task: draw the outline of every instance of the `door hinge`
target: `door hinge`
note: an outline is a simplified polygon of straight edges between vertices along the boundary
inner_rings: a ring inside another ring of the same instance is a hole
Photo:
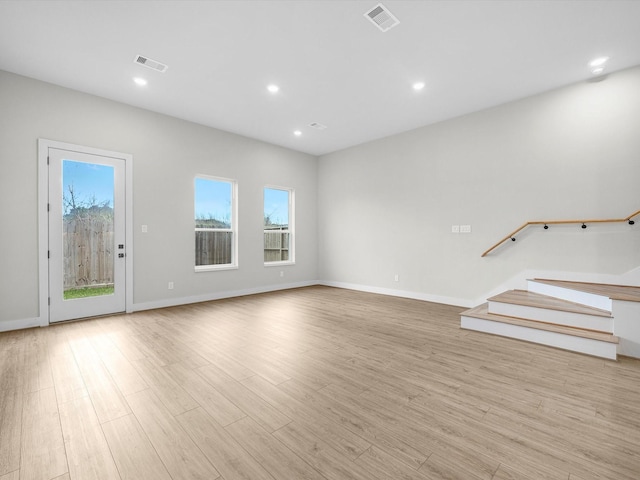
[[[48,250],[47,254],[47,258],[50,259],[50,250]]]
[[[50,159],[48,155],[47,160],[47,165],[49,165]]]
[[[51,211],[50,210],[50,203],[47,203],[47,212]]]
[[[50,300],[51,300],[49,296],[48,299],[48,303],[49,307],[51,303]]]

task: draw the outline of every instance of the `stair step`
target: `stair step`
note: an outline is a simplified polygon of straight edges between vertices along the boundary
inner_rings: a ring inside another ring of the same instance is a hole
[[[593,283],[585,282],[565,281],[549,279],[542,279],[536,278],[532,281],[562,288],[574,290],[601,296],[609,298],[613,300],[621,300],[635,302],[640,302],[640,286],[620,285]]]
[[[461,328],[517,339],[609,359],[615,360],[617,356],[617,350],[618,338],[609,333],[557,325],[518,318],[492,314],[488,312],[488,303],[461,313]]]
[[[611,343],[618,343],[618,338],[612,334],[607,332],[591,330],[554,324],[532,320],[489,313],[487,303],[465,311],[460,314],[463,316],[475,317],[498,322],[516,325],[568,335],[581,337]]]
[[[588,315],[607,317],[611,317],[611,312],[607,310],[596,308],[546,295],[536,293],[524,290],[511,290],[489,298],[489,301],[546,309]]]
[[[511,290],[490,298],[488,302],[488,310],[490,314],[494,314],[583,329],[613,333],[614,329],[613,319],[610,312],[603,310],[548,296],[521,290]]]

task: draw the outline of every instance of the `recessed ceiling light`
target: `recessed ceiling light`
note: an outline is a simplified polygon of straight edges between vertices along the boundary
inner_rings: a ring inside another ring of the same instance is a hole
[[[592,67],[599,67],[604,65],[609,59],[609,57],[605,57],[607,56],[603,57],[600,57],[593,60],[589,63],[589,66]]]
[[[146,86],[148,82],[147,81],[146,79],[139,77],[134,77],[133,80],[137,85],[142,86]]]
[[[421,90],[425,87],[425,83],[423,82],[417,82],[412,85],[413,89],[417,91]]]
[[[296,130],[293,132],[295,136],[301,136],[302,134],[303,133],[299,130]]]
[[[267,90],[272,93],[276,93],[279,91],[279,87],[278,86],[274,84],[271,84],[267,86]]]
[[[591,70],[592,74],[597,75],[598,75],[604,72],[605,69],[604,66],[599,66],[597,67],[596,67]]]

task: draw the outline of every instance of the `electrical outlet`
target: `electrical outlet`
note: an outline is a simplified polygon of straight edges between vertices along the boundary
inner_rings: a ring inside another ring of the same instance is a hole
[[[146,225],[142,225],[141,228],[142,233],[147,233],[148,231],[148,226]]]
[[[458,225],[452,225],[451,228],[451,233],[460,233],[460,226]]]
[[[471,233],[471,225],[460,225],[460,233]]]
[[[170,290],[174,289],[174,282],[168,282],[168,289]]]
[[[284,277],[284,271],[280,271],[280,277]]]
[[[399,275],[397,274],[395,274],[394,279],[395,282],[398,282],[399,280]]]

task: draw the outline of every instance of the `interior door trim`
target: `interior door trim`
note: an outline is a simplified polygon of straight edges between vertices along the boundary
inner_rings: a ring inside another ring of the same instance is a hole
[[[132,197],[133,183],[132,179],[133,165],[133,156],[129,154],[111,151],[45,139],[38,139],[38,263],[39,277],[38,281],[39,313],[38,322],[41,327],[50,325],[49,310],[49,269],[48,252],[49,248],[48,239],[48,190],[49,180],[48,157],[49,148],[59,149],[121,159],[125,161],[125,239],[127,247],[125,261],[126,274],[125,303],[127,313],[133,312],[133,257],[134,253],[133,236],[133,206]]]

